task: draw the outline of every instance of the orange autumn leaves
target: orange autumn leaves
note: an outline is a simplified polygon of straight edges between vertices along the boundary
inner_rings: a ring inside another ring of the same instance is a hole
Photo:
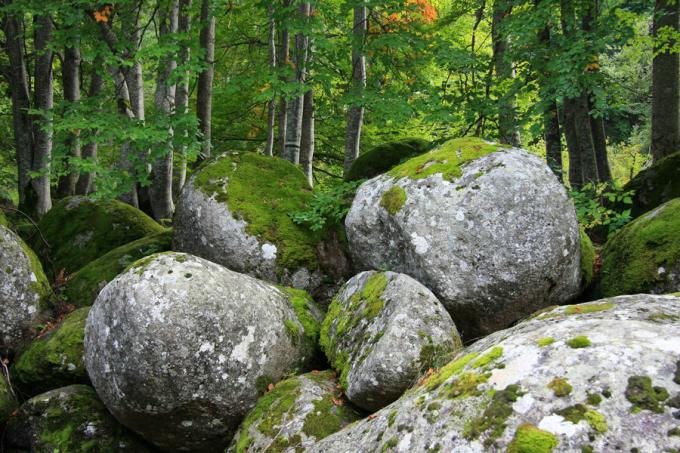
[[[438,16],[436,8],[427,0],[405,0],[404,4],[405,6],[404,11],[390,14],[386,19],[383,25],[391,28],[395,26],[403,27],[412,24],[431,24],[437,21]]]
[[[94,20],[98,23],[105,23],[109,21],[109,19],[113,12],[113,6],[110,4],[105,4],[97,10],[93,12]]]

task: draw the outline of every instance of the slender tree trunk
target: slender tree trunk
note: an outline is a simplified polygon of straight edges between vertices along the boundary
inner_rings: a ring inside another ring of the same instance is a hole
[[[544,122],[544,137],[546,145],[546,157],[548,165],[562,183],[563,166],[562,163],[562,156],[561,137],[558,112],[556,101],[551,101],[543,116]]]
[[[87,94],[88,98],[93,99],[99,96],[104,84],[103,78],[99,68],[103,68],[104,62],[103,57],[99,56],[95,59],[95,63],[91,75],[90,86]],[[94,172],[80,174],[77,184],[76,192],[80,195],[87,195],[95,190],[94,182],[96,175]],[[96,164],[98,146],[96,140],[90,140],[82,147],[82,158]],[[95,136],[99,134],[99,131],[94,131]]]
[[[300,154],[300,146],[302,131],[304,93],[288,101],[288,111],[286,136],[284,157],[295,165],[299,164]],[[306,37],[302,32],[297,32],[295,38],[295,52],[294,56],[296,73],[295,77],[298,90],[301,90],[305,82],[305,78],[307,54]],[[306,2],[302,2],[299,8],[299,14],[301,18],[306,18],[309,16],[310,4]]]
[[[668,155],[680,150],[680,121],[679,117],[680,101],[680,83],[679,79],[680,57],[678,53],[669,51],[661,52],[656,48],[652,66],[652,124],[651,153],[655,162]],[[655,0],[653,31],[655,38],[664,30],[672,31],[676,35],[679,29],[680,3],[676,0]]]
[[[275,126],[276,108],[276,101],[274,96],[268,103],[267,141],[264,152],[265,155],[270,156],[274,155]],[[269,67],[272,74],[275,70],[276,66],[276,26],[274,12],[275,14],[275,6],[273,2],[269,8],[269,34],[268,38],[269,56]]]
[[[145,101],[143,71],[142,64],[137,54],[140,50],[142,38],[142,28],[140,25],[140,12],[143,2],[140,1],[123,10],[121,17],[122,21],[121,28],[125,44],[124,57],[131,66],[123,71],[127,85],[130,99],[131,109],[135,117],[141,122],[145,122]]]
[[[51,17],[45,15],[35,17],[35,34],[34,43],[36,55],[35,68],[34,108],[47,112],[53,108],[53,53],[49,46],[51,40],[53,27]],[[36,214],[41,217],[52,208],[50,178],[50,168],[52,153],[52,138],[51,126],[46,118],[38,116],[33,121],[34,150],[32,170],[40,174],[31,181],[37,195]]]
[[[564,99],[564,130],[568,149],[569,167],[569,181],[572,188],[579,189],[583,184],[583,174],[580,150],[578,143],[576,132],[576,127],[574,119],[574,105],[575,101],[572,99]]]
[[[168,140],[158,151],[153,163],[153,178],[150,191],[152,212],[156,220],[167,219],[171,218],[174,211],[174,204],[172,195],[173,181],[173,131],[171,127],[168,131]],[[157,72],[155,102],[156,110],[169,117],[174,113],[176,85],[171,82],[171,77],[177,66],[176,55],[170,54],[160,59]],[[179,0],[171,0],[159,10],[158,18],[159,24],[159,39],[161,43],[167,41],[169,37],[177,33],[178,23]]]
[[[509,44],[507,36],[502,30],[504,18],[510,14],[513,5],[507,0],[494,0],[492,23],[493,59],[497,85],[503,90],[515,77],[515,71],[507,55],[507,49]],[[499,124],[499,138],[500,142],[509,144],[513,146],[520,146],[521,142],[519,133],[514,94],[510,93],[501,93],[501,97],[498,100]]]
[[[288,110],[287,103],[287,99],[282,95],[279,101],[279,128],[278,132],[279,148],[279,154],[281,157],[285,157],[285,145],[287,134],[287,116]],[[279,48],[279,53],[278,64],[281,69],[286,70],[289,65],[289,59],[290,43],[288,27],[285,21],[287,19],[287,15],[280,27],[280,36],[281,42]],[[287,78],[283,70],[281,73],[281,81],[286,82]],[[283,6],[286,7],[290,6],[290,0],[283,0]]]
[[[188,69],[184,69],[181,74],[181,78],[177,86],[175,102],[176,106],[175,108],[178,115],[185,115],[189,113],[189,95],[190,73]],[[186,144],[181,144],[177,147],[176,154],[177,162],[175,169],[177,172],[175,179],[175,186],[173,192],[173,196],[177,196],[183,187],[186,181],[187,165]],[[180,0],[178,26],[179,33],[188,36],[191,30],[191,14],[192,0]],[[190,43],[185,41],[181,45],[179,56],[179,64],[184,66],[189,64],[190,60]],[[188,134],[186,130],[179,131],[184,141],[188,138]]]
[[[583,178],[583,183],[596,183],[599,181],[597,164],[595,153],[595,147],[592,133],[589,110],[588,96],[583,94],[574,100],[574,120],[577,142],[577,144],[580,149]]]
[[[210,0],[202,0],[200,18],[201,23],[200,42],[200,46],[203,51],[203,59],[204,69],[199,73],[197,91],[197,114],[199,122],[199,127],[202,134],[202,145],[201,158],[206,159],[210,157],[212,148],[211,138],[212,114],[212,99],[213,89],[214,67],[215,27],[215,17],[210,10]]]
[[[64,58],[62,66],[62,80],[64,99],[70,103],[75,104],[80,101],[80,48],[75,46],[64,48]],[[79,174],[77,170],[72,170],[69,174],[59,178],[58,193],[60,197],[64,197],[76,194],[76,186],[79,178]],[[76,131],[68,135],[64,141],[65,148],[71,150],[67,158],[67,168],[74,167],[68,162],[68,158],[81,159],[81,145],[79,137],[79,131]]]
[[[135,155],[130,143],[126,143],[121,146],[120,158],[117,166],[127,173],[132,179],[129,185],[130,190],[119,197],[123,201],[135,207],[139,207],[139,199],[134,177],[134,161],[140,157]],[[117,67],[109,67],[109,71],[113,79],[117,109],[119,114],[131,119],[135,118],[134,114],[131,109],[130,96],[125,78],[121,70]]]
[[[343,166],[343,172],[346,174],[354,161],[359,155],[360,149],[361,130],[363,123],[364,112],[363,97],[366,86],[366,59],[364,53],[364,42],[367,31],[367,8],[364,6],[357,6],[354,10],[354,15],[352,37],[352,82],[351,93],[353,98],[347,114],[347,124],[344,161]]]
[[[590,118],[590,122],[593,138],[598,178],[599,182],[612,182],[612,177],[607,152],[605,127],[603,119],[600,117],[597,118],[591,115]],[[593,107],[592,102],[590,101],[589,106],[592,112]]]
[[[314,94],[313,90],[309,89],[304,96],[304,102],[302,122],[302,130],[300,154],[300,162],[302,169],[306,176],[310,187],[313,187],[313,159],[315,148],[315,117]]]

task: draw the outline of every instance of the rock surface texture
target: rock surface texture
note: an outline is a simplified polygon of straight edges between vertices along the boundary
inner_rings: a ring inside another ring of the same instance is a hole
[[[33,251],[15,233],[4,226],[0,225],[0,318],[0,353],[16,352],[35,336],[37,326],[47,309],[51,293],[51,289],[40,263]]]
[[[88,316],[85,332],[85,364],[93,385],[106,405],[119,421],[162,449],[186,451],[210,451],[223,449],[229,442],[240,421],[255,404],[259,394],[267,385],[304,366],[311,358],[305,325],[316,322],[306,313],[297,316],[292,299],[287,293],[251,277],[231,271],[219,265],[194,256],[178,253],[162,253],[140,260],[106,286],[100,293]]]
[[[412,278],[404,274],[371,271],[359,274],[348,281],[333,300],[321,331],[321,344],[329,360],[340,375],[340,381],[349,400],[355,404],[369,411],[378,410],[400,397],[405,390],[412,386],[420,374],[432,366],[437,357],[447,357],[462,344],[456,328],[450,316],[432,292]]]
[[[469,340],[505,327],[543,306],[567,302],[579,292],[580,237],[574,207],[565,190],[541,159],[519,149],[505,149],[476,138],[451,140],[433,150],[409,160],[360,186],[345,222],[350,249],[356,265],[365,269],[388,269],[410,275],[432,290],[449,311],[464,337]]]
[[[269,392],[258,400],[257,404],[242,423],[228,452],[296,451],[311,447],[320,440],[338,431],[347,425],[362,418],[360,414],[343,402],[341,392],[337,387],[337,381],[331,371],[309,373],[280,382]]]
[[[396,452],[428,451],[483,452],[491,451],[522,452],[596,452],[629,451],[650,452],[677,451],[680,447],[680,315],[680,299],[672,296],[635,295],[618,297],[575,306],[565,306],[542,312],[512,328],[498,332],[472,345],[453,361],[425,379],[399,400],[368,418],[323,440],[307,450],[326,453],[391,451]]]

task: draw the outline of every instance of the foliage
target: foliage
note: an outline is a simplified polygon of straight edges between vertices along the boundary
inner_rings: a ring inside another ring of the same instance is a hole
[[[589,183],[583,186],[579,189],[572,189],[570,193],[576,208],[577,217],[581,226],[587,230],[592,230],[601,227],[605,227],[609,237],[631,221],[631,208],[622,211],[618,211],[608,206],[614,203],[621,203],[625,205],[632,205],[633,190],[624,190],[612,184],[606,183],[595,184]]]
[[[292,212],[291,217],[294,223],[307,226],[311,231],[320,231],[325,228],[334,226],[340,224],[349,210],[355,194],[358,188],[364,180],[343,182],[325,189],[315,191],[311,201],[307,210]]]

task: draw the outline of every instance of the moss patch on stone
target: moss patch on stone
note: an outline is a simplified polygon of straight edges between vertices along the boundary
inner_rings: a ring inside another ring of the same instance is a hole
[[[413,179],[419,179],[440,173],[444,179],[452,181],[462,175],[461,166],[465,163],[500,150],[499,146],[487,142],[479,138],[473,137],[466,137],[448,141],[428,152],[413,158],[391,169],[388,174],[396,178],[407,177]]]
[[[0,426],[4,425],[6,419],[14,412],[18,405],[15,395],[5,377],[4,373],[0,373]]]
[[[625,392],[626,398],[633,404],[632,411],[637,413],[641,410],[648,410],[655,413],[663,413],[664,409],[663,402],[669,398],[669,393],[665,388],[657,386],[653,386],[651,378],[647,376],[630,376]]]
[[[25,241],[17,235],[15,236],[23,250],[24,253],[28,259],[31,270],[35,276],[35,280],[30,283],[32,289],[38,294],[40,301],[40,306],[41,310],[45,310],[49,309],[53,293],[52,288],[44,271],[42,264],[37,255]]]
[[[624,191],[634,191],[633,200],[633,205],[620,205],[618,210],[631,209],[631,215],[635,218],[653,209],[667,201],[680,197],[680,151],[662,159],[650,167],[641,171],[624,186]]]
[[[301,333],[295,324],[295,335],[302,336],[309,354],[313,354],[316,349],[319,342],[319,334],[321,326],[321,321],[317,318],[317,314],[321,314],[321,310],[316,305],[314,301],[306,291],[293,288],[279,286],[278,288],[286,294],[288,300],[296,315],[298,322],[304,327]]]
[[[556,414],[563,416],[566,420],[576,424],[583,420],[587,421],[591,427],[591,428],[600,433],[605,433],[608,429],[608,425],[604,416],[604,415],[594,410],[589,408],[582,404],[578,404],[556,411]]]
[[[557,437],[551,433],[541,430],[534,426],[529,424],[522,424],[517,428],[513,439],[506,449],[506,453],[550,453],[559,443]]]
[[[522,394],[518,385],[514,384],[508,386],[504,389],[494,393],[489,404],[481,416],[473,419],[466,424],[463,435],[466,439],[470,440],[479,438],[483,433],[488,433],[483,443],[486,447],[490,447],[494,443],[496,439],[502,435],[506,428],[506,421],[513,412],[512,406]]]
[[[597,296],[608,297],[626,294],[646,293],[664,285],[672,268],[680,265],[680,199],[675,199],[646,214],[627,225],[605,244],[602,253],[603,257],[600,280],[597,286]]]
[[[425,386],[428,391],[434,390],[442,384],[452,376],[460,373],[466,365],[476,358],[480,353],[469,353],[449,363],[436,372],[425,381]]]
[[[488,367],[488,365],[502,357],[503,353],[503,347],[493,347],[490,351],[480,357],[471,364],[472,368],[481,368]]]
[[[596,259],[596,250],[589,236],[581,228],[580,233],[580,248],[581,252],[580,263],[580,272],[582,284],[584,288],[590,285],[593,279],[595,259]]]
[[[616,305],[613,303],[589,303],[591,304],[577,305],[572,305],[567,307],[564,313],[569,315],[584,314],[599,312],[608,310],[614,307]]]
[[[315,232],[294,223],[290,217],[291,213],[308,210],[312,198],[312,192],[302,171],[291,163],[282,159],[244,152],[225,154],[204,166],[196,173],[195,185],[208,196],[214,196],[218,202],[226,203],[231,213],[236,217],[240,217],[247,223],[246,232],[260,241],[274,244],[277,248],[276,261],[280,267],[290,269],[306,268],[315,270],[318,266],[316,246],[324,237],[325,232]]]
[[[382,144],[360,155],[352,164],[349,170],[345,176],[345,180],[351,181],[363,179],[369,179],[385,172],[403,161],[423,153],[429,145],[428,141],[418,138],[406,138]]]
[[[591,342],[588,337],[584,336],[576,336],[567,341],[566,344],[570,347],[576,349],[589,347],[591,344]]]
[[[557,397],[566,397],[572,392],[573,388],[569,383],[566,378],[556,377],[546,386],[552,390],[554,395]]]
[[[12,374],[14,382],[25,395],[32,396],[53,389],[71,384],[82,383],[89,383],[83,360],[84,346],[84,330],[89,308],[81,308],[68,315],[56,328],[43,336],[36,339],[18,356],[12,367]]]
[[[41,240],[37,239],[34,245],[36,251],[49,270],[48,274],[57,273],[63,268],[68,275],[75,272],[93,260],[118,247],[151,234],[164,231],[163,227],[141,211],[129,205],[116,200],[106,201],[94,201],[81,197],[69,197],[56,204],[39,222],[39,228],[50,246],[48,251]],[[47,264],[53,264],[52,268]]]
[[[380,202],[380,206],[386,209],[391,215],[395,215],[403,206],[407,199],[407,195],[405,191],[401,186],[395,185],[385,192],[381,198]]]
[[[540,347],[545,347],[555,342],[554,338],[550,337],[546,337],[536,340],[537,345]]]
[[[84,266],[68,280],[63,290],[63,294],[68,302],[80,307],[92,305],[102,288],[130,265],[142,258],[160,252],[169,251],[172,246],[172,230],[168,229],[162,232],[150,235],[114,249]]]

